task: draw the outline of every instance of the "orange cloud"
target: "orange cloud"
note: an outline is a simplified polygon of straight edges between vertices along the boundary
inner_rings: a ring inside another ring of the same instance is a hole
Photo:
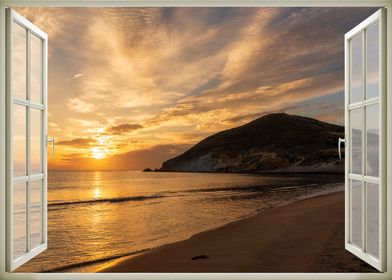
[[[104,163],[119,167],[135,168],[139,170],[142,166],[136,164],[137,158],[149,157],[155,160],[146,162],[147,167],[157,167],[161,158],[153,156],[153,152],[159,153],[168,145],[190,145],[217,131],[236,126],[268,113],[285,111],[338,123],[342,122],[344,117],[340,109],[334,115],[331,108],[319,105],[328,102],[335,108],[341,100],[339,96],[343,90],[344,67],[343,56],[343,37],[345,32],[372,13],[375,8],[142,8],[29,8],[17,8],[17,10],[49,34],[49,134],[62,140],[57,159],[51,166],[58,168],[68,168],[71,163],[80,168],[103,168]],[[132,157],[120,156],[130,152]],[[91,157],[94,152],[99,161]],[[169,156],[166,149],[163,154]]]
[[[76,139],[67,140],[63,140],[56,143],[56,145],[65,146],[75,147],[80,148],[87,148],[97,143],[96,142],[94,139],[82,138],[74,138]]]
[[[110,134],[117,135],[123,134],[128,132],[142,128],[144,127],[138,124],[121,124],[119,125],[113,126],[108,128],[106,131],[106,132]]]

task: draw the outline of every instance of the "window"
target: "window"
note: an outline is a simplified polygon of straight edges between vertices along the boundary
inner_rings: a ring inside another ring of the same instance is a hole
[[[7,219],[8,223],[7,232],[7,270],[12,271],[47,248],[47,236],[46,232],[47,224],[47,193],[46,142],[46,120],[47,116],[46,105],[46,47],[47,38],[46,34],[9,8],[7,14],[7,68],[8,72],[7,81],[7,181]]]
[[[14,3],[6,1],[0,4],[0,55],[7,60],[7,81],[6,78],[6,62],[2,58],[0,70],[0,128],[1,132],[0,147],[0,194],[1,199],[0,236],[0,274],[7,279],[12,277],[5,271],[10,271],[46,249],[46,150],[47,145],[46,124],[46,62],[47,40],[45,34],[12,12],[8,12],[7,23],[9,36],[5,37],[5,7]],[[386,188],[390,189],[392,176],[387,174],[386,163],[392,161],[391,149],[386,150],[387,146],[392,144],[392,136],[386,129],[386,124],[392,122],[392,113],[386,110],[392,108],[392,101],[386,99],[386,93],[391,94],[391,71],[386,75],[386,70],[392,70],[392,47],[384,47],[390,40],[391,32],[386,30],[386,13],[388,13],[388,27],[391,27],[391,11],[392,5],[390,1],[379,1],[387,7],[384,17],[380,11],[374,18],[367,21],[346,36],[346,47],[350,56],[346,58],[346,64],[351,65],[347,72],[349,79],[346,90],[346,151],[349,155],[346,159],[346,216],[346,248],[381,270],[387,269],[386,261],[391,262],[391,253],[392,247],[386,248],[387,236],[391,236],[392,227],[386,228],[387,213],[389,222],[392,211],[392,203],[387,203],[392,197]],[[85,1],[80,3],[66,3],[63,5],[99,5],[99,2]],[[306,1],[304,5],[329,5],[326,1]],[[314,279],[314,274],[300,274],[301,279]],[[351,1],[342,1],[339,5],[362,5]],[[132,5],[132,1],[116,2],[112,5]],[[388,272],[376,277],[387,279],[391,276],[390,268]],[[33,1],[21,1],[17,5],[30,5]],[[276,5],[280,4],[260,1],[260,5]],[[83,278],[79,275],[67,275],[71,279]],[[47,0],[47,5],[60,5],[54,1]],[[42,276],[25,275],[21,277],[33,278]],[[282,275],[276,274],[271,276],[281,279]],[[347,277],[358,278],[358,275],[347,275]],[[175,1],[172,5],[185,5]],[[334,278],[330,273],[324,278]],[[252,5],[244,2],[238,5]],[[166,277],[160,274],[152,277]],[[8,267],[4,266],[7,257]],[[368,279],[369,274],[362,277]],[[163,5],[171,5],[166,3],[159,3]],[[379,42],[379,48],[375,42]]]
[[[385,153],[381,152],[385,150],[385,129],[383,125],[385,121],[385,98],[386,94],[385,79],[383,75],[385,58],[384,48],[385,20],[383,10],[380,10],[345,35],[346,47],[345,51],[346,59],[346,121],[345,128],[348,139],[346,165],[346,249],[380,270],[384,270],[385,230],[385,185]]]

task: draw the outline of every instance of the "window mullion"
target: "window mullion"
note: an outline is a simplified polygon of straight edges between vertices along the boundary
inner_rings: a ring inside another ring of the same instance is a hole
[[[26,76],[27,74],[26,80],[27,98],[29,105],[27,108],[27,135],[26,140],[27,138],[26,155],[26,167],[28,178],[26,194],[26,243],[27,252],[31,251],[30,250],[30,151],[31,141],[30,137],[31,133],[31,119],[30,96],[30,67],[30,38],[31,34],[29,30],[27,30],[27,35],[26,40],[27,44],[26,51],[27,49],[26,60]]]
[[[362,250],[366,252],[366,192],[367,186],[363,177],[365,175],[366,165],[366,136],[365,138],[366,133],[366,129],[365,125],[366,119],[366,112],[364,102],[366,99],[366,34],[366,30],[364,30],[362,40],[362,136],[362,142],[362,164],[361,168],[362,170],[362,201]]]

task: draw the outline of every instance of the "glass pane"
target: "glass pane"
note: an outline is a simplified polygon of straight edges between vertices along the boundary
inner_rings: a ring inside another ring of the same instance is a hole
[[[12,84],[14,97],[17,97],[21,99],[26,99],[26,67],[27,63],[26,48],[26,29],[15,23],[13,23],[13,67],[13,79]]]
[[[351,242],[356,245],[360,247],[362,247],[362,183],[361,181],[351,180],[351,196],[352,194],[351,201]]]
[[[17,182],[19,183],[14,183],[13,188],[13,260],[22,255],[26,252],[26,182]]]
[[[34,248],[42,243],[42,229],[41,225],[42,221],[41,206],[41,198],[42,180],[35,180],[30,183],[30,240],[31,248]]]
[[[366,128],[367,154],[366,175],[372,176],[379,177],[379,105],[375,104],[366,107]]]
[[[367,183],[367,240],[367,252],[373,255],[378,258],[379,256],[379,188],[378,184]]]
[[[38,103],[42,103],[41,91],[42,85],[42,43],[41,39],[32,34],[31,35],[31,72],[30,71],[31,79],[31,88],[30,97],[31,101]]]
[[[351,91],[350,102],[352,103],[364,100],[363,99],[363,69],[362,44],[363,32],[354,37],[351,41]]]
[[[30,157],[30,173],[41,173],[42,170],[41,165],[41,139],[42,135],[41,131],[42,123],[42,111],[37,109],[31,109],[31,128]]]
[[[350,159],[351,165],[350,172],[357,174],[362,174],[362,108],[357,108],[359,109],[354,109],[350,111],[350,119],[351,135],[350,139],[351,155],[351,161]]]
[[[25,106],[18,105],[14,105],[13,108],[13,170],[14,176],[21,176],[26,175],[26,111],[27,111]]]
[[[366,79],[366,90],[367,88],[366,95],[367,99],[379,96],[379,61],[380,63],[379,52],[380,45],[379,36],[379,25],[378,23],[368,29],[366,34],[366,42],[367,46],[366,51],[367,62]]]

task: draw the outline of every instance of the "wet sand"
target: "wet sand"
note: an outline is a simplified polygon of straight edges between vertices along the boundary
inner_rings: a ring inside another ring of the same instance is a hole
[[[136,256],[122,258],[109,263],[98,272],[377,272],[373,268],[366,264],[344,249],[344,192],[330,194],[303,200],[263,211],[254,216],[230,223],[221,227],[194,235],[189,239],[160,247],[147,253]]]

